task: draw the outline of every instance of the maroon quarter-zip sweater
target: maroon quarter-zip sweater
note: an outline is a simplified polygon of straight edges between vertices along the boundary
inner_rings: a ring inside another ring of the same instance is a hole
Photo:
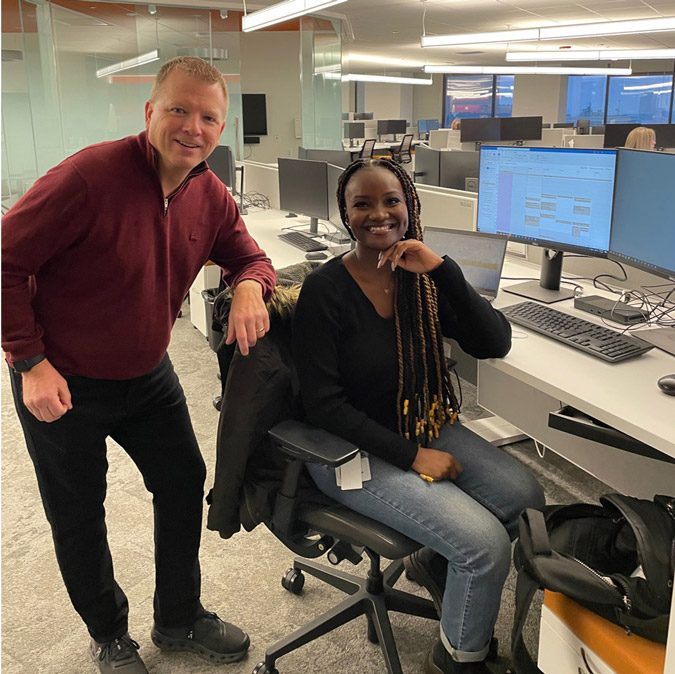
[[[41,178],[2,219],[2,346],[10,363],[44,353],[61,374],[106,379],[129,379],[149,373],[159,364],[169,343],[171,330],[184,298],[200,269],[208,259],[223,267],[225,280],[230,287],[247,278],[260,282],[265,299],[270,295],[276,278],[271,263],[247,231],[235,203],[224,184],[203,163],[195,168],[180,188],[165,201],[155,163],[155,151],[145,133],[91,146],[62,161]]]

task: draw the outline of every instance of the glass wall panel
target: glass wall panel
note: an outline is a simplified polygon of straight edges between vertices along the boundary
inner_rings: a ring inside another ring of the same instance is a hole
[[[465,118],[490,117],[492,114],[493,76],[471,75],[461,75],[451,76],[445,75],[444,116],[443,126],[448,129],[455,118]]]
[[[638,123],[645,124],[668,123],[670,114],[673,83],[673,75],[635,75],[624,77],[610,77],[607,107],[607,123]]]
[[[125,5],[109,3],[84,3],[71,0],[54,0],[37,5],[23,0],[2,0],[3,40],[2,89],[3,137],[3,194],[8,191],[23,193],[35,179],[67,156],[90,144],[136,134],[145,128],[144,109],[156,72],[163,63],[177,55],[194,55],[210,61],[225,74],[230,92],[230,109],[221,144],[232,146],[239,157],[243,138],[241,124],[241,90],[239,80],[239,13],[223,19],[219,10],[157,6],[151,15],[148,5]],[[115,68],[123,62],[156,51],[158,59],[128,68]],[[5,49],[12,49],[13,59],[4,61]],[[111,67],[114,71],[103,75],[101,69]]]
[[[514,85],[514,75],[501,75],[496,77],[496,92],[494,117],[512,117]]]
[[[302,101],[302,146],[306,148],[329,149],[342,149],[342,122],[341,118],[342,104],[342,63],[341,20],[314,19],[301,21],[301,79]]]
[[[607,86],[607,76],[586,75],[582,76],[568,76],[566,122],[574,122],[578,119],[590,119],[593,126],[599,126],[604,124],[605,106]]]

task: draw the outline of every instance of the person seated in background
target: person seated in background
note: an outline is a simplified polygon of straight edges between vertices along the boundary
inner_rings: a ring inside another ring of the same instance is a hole
[[[633,149],[654,150],[656,143],[656,135],[654,129],[647,127],[641,126],[633,129],[628,134],[624,147]]]
[[[372,477],[358,489],[342,491],[336,484],[335,470],[315,464],[306,466],[319,489],[339,503],[390,526],[425,546],[404,561],[412,576],[429,590],[441,618],[440,640],[436,641],[424,664],[426,674],[488,674],[486,665],[503,586],[510,566],[511,542],[517,535],[517,519],[523,508],[544,506],[543,490],[525,466],[471,431],[456,419],[459,411],[444,355],[443,336],[457,339],[463,350],[477,358],[504,357],[512,346],[509,322],[468,284],[454,259],[439,256],[423,243],[419,197],[406,170],[388,158],[355,161],[344,171],[337,186],[340,217],[357,243],[354,249],[323,264],[305,279],[293,318],[293,341],[302,401],[308,422],[352,442],[369,455]]]
[[[452,121],[451,125],[451,129],[454,130],[460,130],[461,128],[461,120],[460,118],[456,118]]]

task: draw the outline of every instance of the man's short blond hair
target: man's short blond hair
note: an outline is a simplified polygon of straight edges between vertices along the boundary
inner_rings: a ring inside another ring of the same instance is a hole
[[[221,86],[225,100],[225,117],[229,106],[229,96],[226,83],[223,76],[217,68],[201,58],[189,56],[178,56],[171,59],[162,65],[157,74],[154,81],[149,100],[155,104],[163,84],[170,72],[175,69],[180,69],[186,74],[194,78],[207,83],[218,84]]]

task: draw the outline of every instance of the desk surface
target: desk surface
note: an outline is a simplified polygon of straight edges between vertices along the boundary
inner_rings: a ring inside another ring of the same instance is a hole
[[[656,348],[641,356],[618,363],[609,363],[519,326],[513,326],[514,334],[512,350],[504,359],[490,361],[491,366],[581,409],[592,416],[670,456],[675,457],[675,397],[663,394],[657,387],[656,381],[665,374],[675,373],[675,357]],[[539,276],[539,268],[535,265],[507,258],[502,275],[508,277]],[[602,324],[600,319],[574,308],[572,298],[552,305],[556,309]],[[497,308],[517,303],[524,299],[501,290],[494,304]],[[605,294],[583,282],[585,294]],[[614,323],[604,324],[619,329]],[[502,286],[506,286],[511,282],[504,280]]]

